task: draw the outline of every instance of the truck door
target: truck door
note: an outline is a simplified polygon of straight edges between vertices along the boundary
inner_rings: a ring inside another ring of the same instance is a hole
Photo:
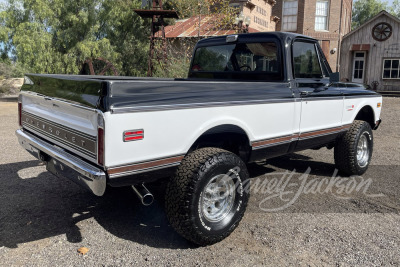
[[[340,87],[334,84],[330,84],[328,66],[325,65],[324,56],[315,42],[304,40],[293,42],[293,71],[295,78],[298,91],[298,95],[301,101],[301,115],[299,129],[299,138],[295,149],[298,150],[315,147],[325,144],[334,139],[341,130],[343,106],[344,102],[341,89]]]

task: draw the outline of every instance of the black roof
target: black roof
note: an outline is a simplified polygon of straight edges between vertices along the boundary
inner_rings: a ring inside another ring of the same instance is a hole
[[[301,37],[306,39],[315,40],[317,40],[313,38],[305,35],[295,33],[287,32],[256,32],[258,33],[253,33],[237,34],[239,43],[240,41],[244,42],[255,41],[253,42],[261,41],[264,39],[272,38],[279,39],[284,43],[286,43],[290,40]],[[203,45],[207,44],[209,45],[213,43],[219,43],[223,42],[226,43],[226,37],[231,35],[226,35],[222,36],[212,37],[200,40],[197,45]]]

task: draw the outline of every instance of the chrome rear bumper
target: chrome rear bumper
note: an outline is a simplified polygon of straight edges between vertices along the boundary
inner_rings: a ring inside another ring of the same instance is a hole
[[[38,138],[22,130],[17,130],[16,132],[19,142],[27,151],[40,160],[46,162],[47,168],[49,171],[57,176],[66,177],[79,185],[87,189],[97,196],[101,196],[104,194],[106,187],[106,175],[104,171],[99,168],[88,163],[64,150]]]

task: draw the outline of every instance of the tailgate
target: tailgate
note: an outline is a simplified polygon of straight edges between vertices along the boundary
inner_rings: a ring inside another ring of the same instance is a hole
[[[59,75],[27,75],[26,81],[21,90],[20,100],[22,103],[21,122],[23,128],[36,135],[58,146],[74,153],[92,162],[97,163],[97,143],[98,117],[101,113],[99,103],[101,103],[104,82],[102,81],[79,79],[75,76],[71,77]]]

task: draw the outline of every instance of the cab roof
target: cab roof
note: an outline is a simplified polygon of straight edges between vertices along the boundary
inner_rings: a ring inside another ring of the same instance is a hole
[[[317,41],[317,40],[308,36],[300,34],[295,33],[283,32],[259,32],[255,33],[236,34],[238,37],[236,42],[261,42],[266,39],[279,39],[283,44],[287,44],[296,38],[308,39],[313,41]],[[197,44],[197,46],[210,45],[220,44],[223,43],[227,43],[226,38],[232,35],[225,35],[223,36],[212,37],[200,40]]]

